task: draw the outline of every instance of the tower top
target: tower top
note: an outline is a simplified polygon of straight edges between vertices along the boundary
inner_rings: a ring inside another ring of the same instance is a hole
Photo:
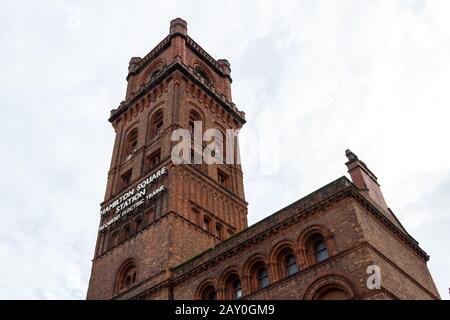
[[[187,22],[184,20],[180,18],[175,18],[177,19],[173,19],[170,23],[170,35],[172,35],[178,33],[185,35],[187,35]]]

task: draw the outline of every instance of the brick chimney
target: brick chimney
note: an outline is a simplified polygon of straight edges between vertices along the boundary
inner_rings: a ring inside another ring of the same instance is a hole
[[[363,161],[359,160],[358,156],[351,151],[346,149],[346,157],[348,158],[348,162],[346,164],[349,173],[354,184],[359,188],[361,192],[365,194],[369,197],[380,207],[385,211],[391,213],[386,203],[379,185],[377,181],[377,177],[371,172],[367,166]]]

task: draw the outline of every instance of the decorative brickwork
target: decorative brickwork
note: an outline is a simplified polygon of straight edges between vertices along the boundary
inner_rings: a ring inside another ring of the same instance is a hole
[[[171,22],[169,35],[143,58],[135,57],[131,59],[127,78],[128,84],[125,100],[111,112],[110,120],[116,134],[104,200],[101,204],[99,231],[87,297],[91,299],[396,299],[440,299],[426,264],[428,256],[407,232],[386,204],[376,177],[352,151],[347,151],[347,166],[353,182],[344,177],[338,179],[250,227],[247,223],[247,204],[245,200],[241,164],[173,164],[170,153],[176,142],[171,141],[171,133],[180,127],[194,132],[194,121],[201,122],[203,129],[240,129],[245,123],[245,112],[239,111],[231,99],[231,64],[225,59],[215,60],[187,35],[187,23],[180,18]],[[374,282],[371,286],[369,268],[378,266],[380,283]],[[237,146],[232,155],[237,159],[239,151]]]

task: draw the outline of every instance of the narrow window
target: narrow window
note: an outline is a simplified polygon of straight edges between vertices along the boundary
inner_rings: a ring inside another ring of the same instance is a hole
[[[122,237],[121,241],[125,241],[126,240],[130,237],[130,233],[131,229],[129,224],[123,227]]]
[[[158,111],[153,115],[151,120],[150,123],[150,138],[153,139],[157,137],[162,133],[163,125],[163,120],[164,114],[161,110],[159,111]]]
[[[156,211],[155,206],[151,206],[145,211],[144,218],[145,219],[144,223],[148,224],[147,225],[151,224],[155,221],[156,215]]]
[[[147,158],[147,172],[148,172],[154,169],[159,165],[160,161],[160,150],[157,150],[149,156]]]
[[[202,119],[198,112],[192,109],[189,115],[189,129],[191,134],[191,138],[194,139],[195,126],[195,122],[200,121],[202,121]]]
[[[199,217],[200,213],[198,209],[194,208],[192,208],[191,211],[191,222],[192,222],[197,225],[199,225]]]
[[[227,175],[220,170],[218,168],[217,177],[218,175],[218,180],[219,184],[220,184],[225,187],[228,187],[228,175]]]
[[[222,239],[222,226],[220,224],[216,224],[216,236],[220,239]]]
[[[294,255],[290,254],[286,256],[285,261],[285,265],[287,276],[290,276],[298,272],[299,269],[298,268]]]
[[[119,236],[119,231],[114,231],[111,235],[109,240],[108,249],[109,250],[116,246],[118,244]]]
[[[142,221],[141,217],[137,217],[135,220],[134,229],[134,233],[138,233],[141,229],[142,225]]]
[[[204,217],[203,224],[203,228],[204,230],[209,232],[210,230],[210,219],[208,217]]]
[[[126,137],[125,142],[123,153],[123,158],[125,161],[129,160],[134,152],[135,152],[137,148],[138,134],[138,129],[134,129],[130,131]]]
[[[132,170],[129,170],[121,176],[121,189],[127,188],[130,184],[131,182]]]
[[[237,278],[232,281],[232,289],[233,299],[237,300],[241,298],[242,298],[243,294],[241,283],[240,279],[238,278]]]
[[[267,270],[265,267],[258,269],[258,280],[259,288],[261,289],[267,287],[269,284],[269,278]]]
[[[315,241],[313,247],[316,263],[319,263],[329,258],[327,247],[324,240],[323,239],[319,239]]]

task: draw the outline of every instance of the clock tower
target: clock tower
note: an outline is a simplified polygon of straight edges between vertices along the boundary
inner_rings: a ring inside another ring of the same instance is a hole
[[[216,129],[228,138],[226,131],[232,129],[237,132],[245,122],[245,114],[237,109],[231,98],[231,71],[229,62],[225,59],[215,60],[187,34],[187,23],[179,18],[171,21],[169,34],[143,58],[133,56],[128,67],[126,98],[112,111],[109,119],[115,131],[115,140],[104,200],[100,208],[100,223],[87,296],[88,299],[134,298],[149,287],[161,289],[155,291],[155,299],[171,299],[173,293],[170,285],[172,268],[192,258],[247,227],[247,204],[244,197],[243,176],[239,160],[237,137],[233,138],[233,148],[225,151],[224,158],[233,160],[225,163],[206,164],[203,160],[178,165],[173,162],[172,149],[179,143],[173,139],[173,133],[180,129],[202,136],[207,129]],[[201,159],[206,143],[192,137],[190,159]]]

